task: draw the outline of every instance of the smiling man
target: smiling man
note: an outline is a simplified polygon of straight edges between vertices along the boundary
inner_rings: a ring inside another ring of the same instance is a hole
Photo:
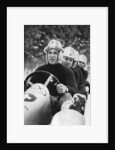
[[[56,63],[58,59],[59,52],[54,49],[50,49],[52,50],[49,50],[47,56],[48,54],[48,59],[50,64],[52,64],[52,65]]]
[[[53,110],[53,114],[55,114],[57,111],[54,107],[54,106],[57,102],[57,106],[61,105],[63,102],[69,99],[71,99],[74,94],[78,91],[76,82],[75,81],[75,77],[73,72],[72,71],[72,70],[61,64],[62,60],[63,49],[61,44],[59,41],[52,39],[45,48],[44,51],[46,55],[46,64],[37,68],[35,71],[45,71],[49,72],[55,76],[59,79],[60,83],[56,85],[56,89],[59,95],[55,98],[51,96],[51,102]],[[60,107],[58,107],[58,109],[59,111]]]

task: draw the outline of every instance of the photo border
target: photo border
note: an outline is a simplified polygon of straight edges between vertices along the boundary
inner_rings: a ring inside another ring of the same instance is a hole
[[[5,59],[5,64],[4,62],[5,66],[4,69],[5,69],[4,71],[6,75],[5,77],[6,89],[5,88],[6,93],[4,94],[7,95],[7,53],[6,47],[7,43],[7,26],[6,28],[7,20],[6,22],[7,18],[6,20],[7,16],[6,9],[8,7],[4,7],[4,11],[2,11],[2,16],[4,16],[2,19],[5,25],[1,24],[4,26],[2,26],[4,33],[5,31],[5,36],[1,37],[3,38],[3,47],[6,51],[6,53],[4,53]],[[2,143],[4,143],[8,145],[12,145],[13,144],[9,144],[6,142],[7,132],[7,126],[6,128],[7,124],[7,119],[6,121],[7,115],[7,109],[6,109],[7,107],[7,97],[5,96],[5,98],[6,101],[4,101],[3,100],[2,105],[4,105],[4,107],[2,107],[2,112],[4,112],[2,118],[2,119],[4,123],[3,128],[2,126],[2,130],[6,131],[1,133],[3,133],[3,136],[5,140],[6,141],[2,140]],[[78,144],[80,143],[69,143],[70,146],[75,144],[76,146],[78,145],[82,145],[82,144],[89,145],[89,144],[95,146],[93,145],[97,145],[97,143],[84,143],[80,144],[82,143]],[[51,144],[55,146],[55,144],[57,145],[58,144],[64,145],[68,145],[67,143],[63,144],[65,143],[62,144],[62,143],[53,143]],[[27,143],[27,145],[33,144],[36,145],[35,143]],[[42,145],[39,143],[37,143],[37,145]],[[49,145],[52,143],[45,143]],[[109,143],[108,144],[104,143],[104,145],[108,145]],[[101,144],[99,143],[99,145],[103,145]],[[111,110],[109,109],[108,109],[109,111]],[[22,143],[22,144],[26,145],[23,143]],[[108,95],[109,97],[109,92]],[[17,143],[16,145],[18,146]],[[108,142],[110,142],[109,140]]]

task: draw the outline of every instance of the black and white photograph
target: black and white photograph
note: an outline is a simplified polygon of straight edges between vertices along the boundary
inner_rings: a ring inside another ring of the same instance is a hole
[[[108,31],[108,7],[8,7],[7,10],[7,82],[7,143],[108,143],[108,90]]]
[[[90,25],[24,25],[24,87],[24,125],[90,125]]]

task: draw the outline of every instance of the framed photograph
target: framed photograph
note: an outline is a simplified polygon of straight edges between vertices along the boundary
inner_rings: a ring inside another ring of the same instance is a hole
[[[108,7],[7,7],[7,143],[108,143]]]

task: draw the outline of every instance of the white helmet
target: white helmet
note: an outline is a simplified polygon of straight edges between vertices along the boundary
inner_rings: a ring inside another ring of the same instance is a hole
[[[50,41],[46,47],[45,47],[44,51],[47,55],[48,50],[54,49],[59,51],[58,59],[57,63],[62,63],[63,54],[63,50],[64,51],[62,46],[60,42],[54,39]],[[48,59],[46,54],[46,61],[48,64]]]
[[[69,57],[74,59],[74,48],[70,47],[66,47],[64,50],[63,56]]]
[[[44,51],[46,54],[48,50],[53,49],[60,51],[64,52],[63,51],[63,50],[62,46],[60,42],[54,39],[50,41],[46,47],[45,47]]]
[[[74,59],[75,61],[79,61],[79,52],[75,50],[74,53]]]
[[[87,61],[87,57],[86,56],[82,54],[82,55],[79,56],[79,61],[86,63],[85,64],[86,66]]]

